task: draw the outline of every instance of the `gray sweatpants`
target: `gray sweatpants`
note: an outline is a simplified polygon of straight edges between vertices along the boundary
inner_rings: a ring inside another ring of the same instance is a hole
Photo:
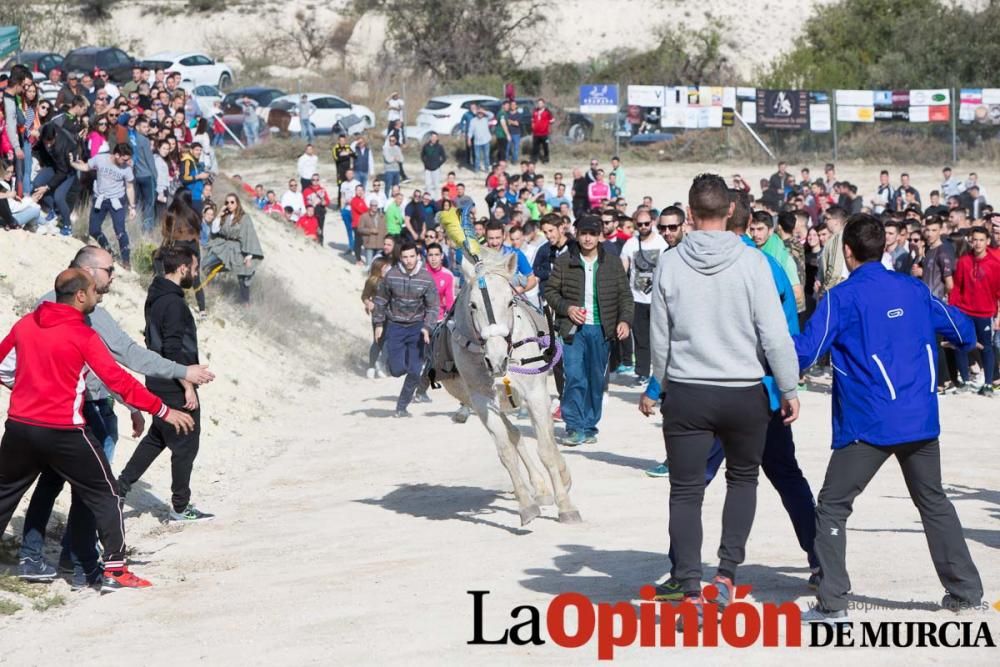
[[[838,611],[848,609],[847,593],[852,589],[846,567],[846,522],[851,513],[854,500],[866,487],[885,461],[894,455],[898,460],[911,498],[919,512],[933,563],[940,581],[947,591],[965,601],[975,604],[981,600],[983,593],[982,583],[965,541],[961,524],[954,507],[942,490],[939,441],[934,440],[891,446],[876,446],[861,442],[833,451],[816,509],[817,528],[814,548],[824,574],[818,592],[819,603],[825,609]]]

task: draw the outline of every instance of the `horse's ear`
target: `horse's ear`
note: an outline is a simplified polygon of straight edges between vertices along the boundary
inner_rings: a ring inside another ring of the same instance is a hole
[[[477,278],[476,273],[475,264],[469,256],[463,256],[460,265],[461,270],[467,282],[472,282]]]
[[[516,252],[512,252],[505,257],[505,274],[508,279],[512,278],[517,273],[518,255]]]

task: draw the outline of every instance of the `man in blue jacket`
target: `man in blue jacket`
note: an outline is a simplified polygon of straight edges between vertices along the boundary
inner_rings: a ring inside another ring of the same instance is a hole
[[[979,604],[983,593],[981,579],[965,542],[960,520],[942,488],[940,464],[936,333],[964,351],[974,349],[977,339],[970,319],[932,296],[927,287],[916,279],[886,270],[880,263],[885,243],[884,225],[867,214],[852,215],[842,233],[845,262],[850,274],[847,280],[830,290],[795,341],[801,372],[830,352],[834,371],[832,418],[833,451],[818,502],[815,547],[823,573],[818,592],[819,606],[802,615],[803,621],[835,623],[847,621],[847,595],[852,586],[846,569],[846,524],[854,501],[888,458],[896,456],[911,497],[920,514],[933,563],[946,592],[941,606],[954,610]]]

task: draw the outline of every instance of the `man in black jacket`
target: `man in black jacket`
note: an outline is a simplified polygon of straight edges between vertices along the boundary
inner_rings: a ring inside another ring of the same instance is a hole
[[[577,246],[557,259],[545,288],[545,299],[556,315],[556,328],[564,343],[563,358],[565,381],[561,404],[562,417],[566,425],[566,433],[561,443],[570,446],[596,442],[610,349],[608,341],[625,339],[629,336],[634,304],[624,267],[618,258],[608,255],[601,246],[602,235],[600,218],[585,214],[577,222]]]
[[[424,169],[425,190],[430,193],[436,194],[441,191],[442,180],[441,169],[446,161],[446,153],[444,147],[440,144],[437,132],[431,132],[429,140],[423,147],[421,153],[421,159]]]
[[[33,182],[35,189],[46,188],[41,202],[47,205],[51,213],[57,213],[60,219],[60,226],[68,232],[71,226],[70,217],[72,206],[70,196],[77,179],[75,169],[70,165],[77,147],[75,138],[66,130],[54,123],[49,123],[42,127],[40,135],[40,150],[36,148],[36,156],[41,168]]]
[[[188,523],[209,520],[215,516],[196,509],[191,503],[190,479],[200,440],[200,409],[198,396],[194,385],[186,380],[162,379],[147,376],[146,387],[168,406],[187,409],[194,419],[194,429],[184,435],[156,416],[148,433],[140,442],[118,479],[120,493],[123,498],[165,448],[171,449],[172,496],[169,517],[171,522]],[[185,302],[183,290],[191,288],[199,270],[197,257],[192,249],[184,246],[172,246],[158,251],[165,275],[155,277],[149,289],[144,309],[146,322],[145,339],[147,348],[170,360],[186,366],[199,363],[196,325],[190,309]]]

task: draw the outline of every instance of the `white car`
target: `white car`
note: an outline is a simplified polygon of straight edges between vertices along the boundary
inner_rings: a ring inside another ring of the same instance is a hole
[[[209,85],[216,86],[222,90],[227,90],[232,84],[234,80],[233,70],[227,65],[216,62],[205,54],[194,52],[161,52],[147,57],[141,60],[143,65],[155,69],[159,69],[181,73],[182,82],[189,82],[193,86]]]
[[[316,110],[311,118],[316,134],[332,134],[336,123],[347,116],[355,116],[358,120],[345,130],[352,134],[375,126],[375,115],[370,108],[363,105],[353,104],[336,95],[320,93],[305,93],[310,102],[316,106]],[[288,131],[292,134],[299,134],[301,125],[298,116],[298,105],[302,94],[291,94],[277,98],[271,102],[270,108],[286,111],[291,115]]]
[[[458,136],[461,132],[460,124],[462,117],[473,103],[479,103],[499,100],[495,97],[487,95],[453,94],[431,98],[417,114],[416,134],[423,142],[432,131],[442,136]]]
[[[194,97],[201,115],[206,118],[211,117],[214,107],[214,103],[217,102],[221,103],[224,95],[215,85],[203,85],[195,86],[189,82],[182,82],[181,87]]]

